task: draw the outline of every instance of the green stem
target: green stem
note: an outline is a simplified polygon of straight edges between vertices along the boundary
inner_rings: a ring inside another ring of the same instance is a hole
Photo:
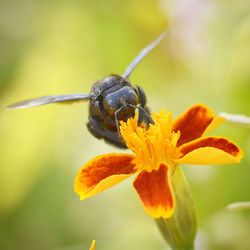
[[[192,195],[190,189],[183,172],[179,166],[176,166],[173,174],[171,178],[175,194],[176,202],[176,208],[173,216],[168,219],[161,218],[156,220],[157,225],[159,228],[164,238],[173,250],[194,250],[194,243],[196,232],[197,225],[196,221],[196,217]]]

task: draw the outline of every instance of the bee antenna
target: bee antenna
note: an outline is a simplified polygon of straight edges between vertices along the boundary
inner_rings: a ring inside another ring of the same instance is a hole
[[[117,132],[119,133],[120,137],[121,137],[119,125],[119,121],[117,116],[120,111],[125,107],[123,106],[122,106],[117,110],[116,110],[114,114],[116,126],[117,128]]]
[[[122,76],[127,79],[128,79],[136,67],[142,60],[142,59],[152,51],[165,37],[169,32],[166,31],[159,36],[153,41],[139,52],[139,53],[130,64],[126,69]]]
[[[154,124],[155,124],[153,120],[146,110],[142,107],[141,106],[137,106],[130,104],[126,104],[129,106],[135,109],[138,109],[142,111],[145,115],[149,122],[149,123]]]

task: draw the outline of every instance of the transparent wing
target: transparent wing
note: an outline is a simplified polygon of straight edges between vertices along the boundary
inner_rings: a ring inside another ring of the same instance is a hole
[[[141,62],[143,58],[151,52],[164,38],[168,33],[169,32],[165,32],[163,33],[153,41],[140,51],[139,53],[130,64],[127,68],[123,74],[123,77],[127,79],[128,79],[131,74],[139,63]]]
[[[10,109],[27,108],[31,107],[43,105],[53,103],[69,103],[82,101],[90,99],[90,95],[88,94],[69,94],[67,95],[55,95],[47,96],[31,99],[21,101],[10,105],[5,108]]]

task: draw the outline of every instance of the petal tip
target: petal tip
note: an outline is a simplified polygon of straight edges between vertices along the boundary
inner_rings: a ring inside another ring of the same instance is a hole
[[[132,175],[136,171],[135,166],[133,162],[134,156],[130,154],[111,153],[98,156],[91,160],[81,168],[75,178],[74,187],[74,192],[80,196],[80,200],[84,200],[101,192],[111,187]]]
[[[236,160],[238,164],[243,158],[244,156],[244,154],[243,150],[239,147],[238,146],[239,152],[236,156],[237,159]]]
[[[166,165],[162,164],[158,170],[154,170],[150,172],[144,171],[139,174],[135,179],[133,185],[145,211],[149,216],[155,218],[155,219],[163,217],[163,218],[167,218],[171,217],[175,209],[175,197],[170,177],[169,169]]]
[[[211,165],[239,163],[243,157],[243,152],[240,147],[239,147],[233,142],[226,138],[222,137],[212,136],[214,137],[206,137],[195,140],[181,146],[179,149],[180,156],[177,162],[180,163],[203,165],[211,164]]]

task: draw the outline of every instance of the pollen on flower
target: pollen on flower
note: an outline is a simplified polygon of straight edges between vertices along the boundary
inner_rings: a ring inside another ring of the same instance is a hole
[[[171,167],[175,167],[173,161],[177,156],[177,152],[176,145],[178,140],[180,136],[180,132],[173,132],[172,129],[173,123],[172,118],[172,114],[169,112],[162,111],[152,115],[153,120],[156,124],[150,124],[149,128],[146,128],[138,126],[138,114],[134,118],[130,118],[127,122],[121,122],[120,130],[123,138],[127,146],[136,154],[135,163],[141,170],[151,171],[155,169],[158,169],[161,163],[165,163]]]

